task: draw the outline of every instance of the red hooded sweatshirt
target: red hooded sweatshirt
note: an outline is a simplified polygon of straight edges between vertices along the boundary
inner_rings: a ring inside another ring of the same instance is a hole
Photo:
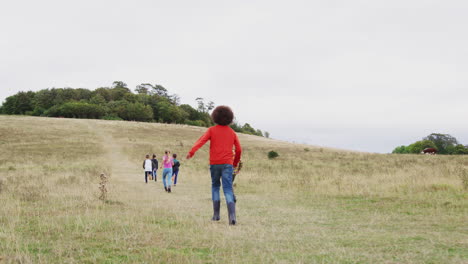
[[[210,127],[198,140],[191,149],[189,153],[190,157],[193,157],[196,151],[200,148],[210,139],[210,165],[223,164],[230,164],[234,166],[237,166],[241,157],[241,153],[242,151],[239,140],[236,133],[228,126],[215,125],[217,126]],[[235,157],[233,162],[232,153],[233,146],[235,146]]]

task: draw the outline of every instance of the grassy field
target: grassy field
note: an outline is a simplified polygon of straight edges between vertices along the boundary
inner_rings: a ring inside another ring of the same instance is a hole
[[[212,209],[210,179],[208,169],[208,146],[203,147],[191,161],[183,159],[177,187],[169,194],[164,191],[161,180],[145,184],[141,165],[147,153],[156,153],[159,159],[166,148],[183,157],[205,129],[188,126],[112,121],[0,116],[0,263],[468,263],[468,156],[387,155],[350,152],[288,143],[247,135],[239,135],[244,151],[244,169],[236,180],[238,226],[228,226],[226,205],[222,201],[221,222],[211,222]],[[101,171],[109,175],[108,197],[106,201],[99,200],[98,182]],[[267,153],[272,149],[281,155],[275,160],[268,160]]]

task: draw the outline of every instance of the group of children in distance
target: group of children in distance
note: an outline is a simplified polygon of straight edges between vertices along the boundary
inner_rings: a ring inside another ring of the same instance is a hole
[[[175,187],[177,183],[177,179],[179,172],[180,163],[177,159],[177,154],[173,154],[171,158],[170,151],[165,150],[165,156],[164,154],[161,168],[163,168],[162,178],[165,191],[169,193],[171,192],[171,184],[173,180]],[[148,177],[150,181],[151,180],[157,181],[158,161],[154,153],[151,160],[150,155],[146,155],[146,159],[143,163],[143,168],[145,171],[145,182],[148,183]]]
[[[240,162],[242,149],[237,135],[229,126],[234,119],[234,115],[231,109],[227,106],[218,106],[213,111],[211,115],[212,120],[216,125],[208,129],[196,142],[186,156],[187,159],[191,159],[199,148],[200,148],[208,141],[210,141],[210,167],[212,191],[213,213],[212,221],[220,221],[220,186],[222,185],[228,211],[229,225],[234,225],[237,223],[236,214],[236,198],[233,191],[233,178],[240,169]],[[177,176],[174,172],[174,161],[177,155],[173,155],[174,159],[170,158],[170,152],[166,151],[163,161],[164,170],[163,171],[163,180],[166,191],[171,192],[170,177],[166,175],[175,175],[174,186],[177,180]],[[156,158],[153,154],[153,160],[149,160],[149,154],[144,162],[145,174],[145,180],[147,180],[147,175],[146,170],[150,168],[156,180],[156,173],[153,169],[152,161]],[[169,179],[167,184],[165,179]],[[145,166],[148,162],[148,167]]]

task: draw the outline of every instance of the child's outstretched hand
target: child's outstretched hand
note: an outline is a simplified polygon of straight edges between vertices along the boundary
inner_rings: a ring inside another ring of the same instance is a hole
[[[191,159],[191,157],[189,153],[188,153],[186,157],[187,160]]]

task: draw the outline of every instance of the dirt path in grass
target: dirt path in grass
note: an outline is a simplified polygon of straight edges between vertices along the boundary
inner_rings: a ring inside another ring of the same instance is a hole
[[[122,144],[112,136],[111,130],[105,127],[101,127],[99,125],[90,128],[101,138],[102,145],[105,151],[106,159],[109,169],[111,173],[109,181],[110,185],[109,195],[110,199],[116,199],[122,202],[129,203],[134,202],[138,203],[145,199],[145,197],[150,197],[157,187],[161,188],[162,183],[160,177],[157,182],[153,182],[149,181],[147,185],[144,181],[144,172],[141,164],[136,164],[130,161],[128,155],[125,154]]]
[[[209,201],[211,197],[209,181],[201,181],[189,174],[188,170],[182,170],[182,175],[179,175],[180,182],[176,187],[172,187],[173,192],[169,194],[165,192],[162,181],[162,170],[158,169],[157,181],[150,181],[146,184],[144,181],[144,172],[142,166],[145,152],[140,162],[131,161],[124,150],[125,142],[121,139],[112,137],[115,127],[110,127],[105,124],[98,121],[94,126],[89,125],[88,128],[101,138],[102,145],[105,151],[107,163],[111,172],[109,183],[109,200],[131,206],[140,213],[150,215],[157,211],[182,217],[193,217],[201,211],[206,211],[207,215],[211,214],[211,205]]]

